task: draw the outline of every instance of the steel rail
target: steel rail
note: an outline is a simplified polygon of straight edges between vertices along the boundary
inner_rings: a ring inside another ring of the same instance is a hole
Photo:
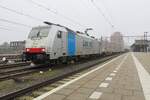
[[[29,74],[33,72],[38,72],[36,71],[43,70],[49,68],[47,64],[39,64],[41,65],[31,66],[20,66],[23,68],[9,70],[5,71],[1,71],[0,73],[1,77],[0,75],[0,81],[2,81],[15,78],[19,76],[19,77],[23,75]]]

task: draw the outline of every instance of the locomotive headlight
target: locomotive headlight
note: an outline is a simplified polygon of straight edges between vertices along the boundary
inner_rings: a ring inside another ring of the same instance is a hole
[[[29,52],[31,50],[27,48],[26,51]]]
[[[45,48],[44,49],[43,47],[42,52],[45,52]]]

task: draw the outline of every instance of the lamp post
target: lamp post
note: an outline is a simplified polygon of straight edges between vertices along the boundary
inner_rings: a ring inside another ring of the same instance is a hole
[[[148,50],[147,45],[148,45],[147,40],[147,36],[148,32],[144,32],[144,43],[145,47],[144,48],[144,52],[147,52],[147,48]]]

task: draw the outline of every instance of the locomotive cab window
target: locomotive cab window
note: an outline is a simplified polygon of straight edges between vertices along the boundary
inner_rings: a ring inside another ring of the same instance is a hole
[[[48,37],[50,29],[50,27],[36,27],[32,29],[28,37],[29,38],[36,38],[40,37],[45,38],[43,37]]]
[[[62,38],[62,31],[58,31],[57,34],[57,38]]]

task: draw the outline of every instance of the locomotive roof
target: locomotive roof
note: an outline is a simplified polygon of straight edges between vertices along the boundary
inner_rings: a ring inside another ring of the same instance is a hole
[[[69,31],[76,32],[67,27],[59,24],[55,24],[50,22],[45,21],[44,23],[48,25],[54,25],[65,28],[66,29]]]
[[[89,35],[82,32],[77,31],[77,33],[76,31],[77,35],[81,35],[80,36],[92,39],[97,40],[94,36],[89,36]]]
[[[51,27],[49,26],[53,25],[65,28],[66,30],[71,31],[75,33],[77,34],[75,35],[77,35],[91,39],[96,40],[98,40],[92,36],[89,36],[89,35],[82,32],[76,31],[76,32],[72,30],[65,26],[59,24],[55,24],[50,22],[43,22],[48,25],[43,26],[35,27],[32,28],[40,28],[38,27],[42,28]]]
[[[49,28],[51,26],[46,25],[44,26],[37,26],[32,28],[32,29],[41,28]]]

